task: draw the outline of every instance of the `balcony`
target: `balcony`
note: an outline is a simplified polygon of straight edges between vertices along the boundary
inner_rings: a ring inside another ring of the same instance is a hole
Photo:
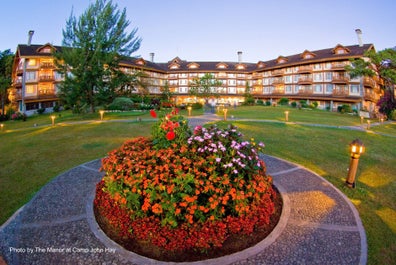
[[[366,93],[364,96],[364,100],[375,102],[376,101],[376,97],[374,93]]]
[[[16,81],[15,79],[14,86],[16,88],[22,88],[22,80],[21,79],[17,79]]]
[[[272,91],[272,95],[284,95],[285,94],[285,90],[283,88],[281,89],[275,89]]]
[[[274,78],[273,83],[271,84],[275,85],[284,84],[285,82],[283,77],[277,77],[279,78]]]
[[[298,95],[312,95],[313,93],[313,89],[311,88],[301,88],[300,90],[299,88]]]
[[[284,70],[282,69],[277,69],[272,71],[272,76],[282,76],[284,74]]]
[[[252,76],[253,79],[258,79],[263,77],[263,73],[253,73]]]
[[[16,72],[17,76],[22,76],[23,74],[23,69],[17,69]]]
[[[347,84],[349,81],[347,77],[343,76],[333,76],[332,81],[333,84]]]
[[[55,81],[55,79],[53,75],[43,75],[39,76],[39,81],[42,82],[48,82]]]
[[[334,89],[332,93],[333,96],[338,97],[344,97],[349,96],[349,92],[348,89]]]
[[[313,69],[313,67],[311,66],[300,66],[298,70],[298,73],[311,73]]]
[[[40,64],[40,68],[43,69],[52,69],[54,68],[54,64],[49,62],[44,62]]]
[[[345,70],[345,66],[348,65],[344,62],[335,62],[337,63],[332,63],[331,68],[332,70],[337,71],[343,71]]]
[[[308,76],[300,76],[298,82],[299,85],[312,84],[313,82],[313,81],[312,77]]]
[[[363,84],[365,87],[369,87],[374,88],[376,87],[376,83],[372,78],[366,77],[363,80]]]

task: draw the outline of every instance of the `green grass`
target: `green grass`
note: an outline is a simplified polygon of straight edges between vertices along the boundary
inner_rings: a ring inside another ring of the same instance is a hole
[[[302,110],[279,107],[239,107],[235,109],[229,109],[229,115],[233,115],[237,118],[274,120],[273,122],[232,121],[240,128],[247,138],[253,137],[258,141],[263,141],[266,145],[264,152],[302,165],[316,172],[327,179],[348,196],[358,210],[367,234],[369,257],[368,264],[392,264],[396,259],[396,195],[395,157],[396,123],[388,123],[378,126],[372,126],[371,131],[355,131],[342,129],[305,126],[300,124],[284,123],[284,111],[289,110],[289,121],[329,124],[339,126],[360,126],[360,117],[317,110]],[[37,191],[55,176],[77,165],[105,156],[107,152],[120,146],[126,139],[142,135],[149,135],[152,122],[137,122],[135,117],[150,118],[149,114],[123,113],[106,113],[104,119],[113,122],[99,122],[99,114],[77,116],[64,111],[56,119],[56,126],[50,126],[51,122],[49,115],[40,115],[30,118],[26,121],[5,122],[4,132],[0,132],[0,206],[0,223],[4,223],[17,209],[30,200]],[[366,151],[360,158],[356,189],[346,188],[344,184],[349,163],[348,144],[355,138],[361,139],[366,147]],[[118,122],[117,119],[127,119],[128,122]],[[201,113],[193,111],[193,115]],[[34,128],[35,123],[40,126]],[[75,120],[79,123],[70,123]]]
[[[294,122],[307,123],[324,124],[338,126],[360,126],[361,122],[360,117],[356,115],[338,113],[315,109],[302,109],[287,107],[251,106],[244,106],[235,108],[229,108],[227,112],[227,117],[231,118],[232,115],[236,119],[259,119],[280,121],[285,122],[285,111],[288,111],[288,122]],[[223,111],[219,111],[217,115],[223,115]],[[366,119],[364,120],[364,125],[367,126]],[[371,122],[376,122],[376,120],[371,120]]]

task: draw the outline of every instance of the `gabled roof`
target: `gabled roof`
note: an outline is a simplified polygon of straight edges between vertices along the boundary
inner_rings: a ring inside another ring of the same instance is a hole
[[[18,56],[23,57],[27,57],[46,56],[52,56],[52,51],[54,50],[59,51],[63,50],[61,46],[55,46],[51,44],[47,43],[48,44],[40,45],[24,45],[22,44],[18,45],[17,50],[16,52]],[[48,46],[51,50],[51,52],[46,52],[45,50]]]

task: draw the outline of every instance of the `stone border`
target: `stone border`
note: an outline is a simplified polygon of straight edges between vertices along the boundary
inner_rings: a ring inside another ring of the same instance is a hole
[[[282,233],[286,226],[290,216],[290,203],[289,198],[284,188],[282,187],[274,181],[274,185],[278,190],[283,200],[282,212],[278,223],[270,234],[264,239],[255,245],[251,247],[229,255],[221,257],[199,261],[189,262],[170,262],[160,261],[148,258],[127,250],[109,238],[103,231],[98,224],[94,215],[93,204],[95,193],[95,188],[91,193],[88,199],[86,206],[87,220],[90,228],[96,238],[108,248],[112,248],[124,258],[129,261],[141,264],[166,265],[174,264],[183,265],[222,265],[231,264],[239,261],[244,260],[261,252],[272,244]]]

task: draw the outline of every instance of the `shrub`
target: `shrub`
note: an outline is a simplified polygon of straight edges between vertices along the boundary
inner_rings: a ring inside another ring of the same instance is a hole
[[[317,101],[313,101],[310,105],[310,108],[315,109],[317,108],[319,104],[318,103]]]
[[[12,120],[21,120],[25,121],[27,117],[26,114],[20,112],[16,112],[12,114],[11,117]]]
[[[292,107],[295,108],[297,107],[297,102],[293,101],[291,104]]]
[[[196,110],[201,109],[203,108],[203,104],[199,103],[200,102],[196,102],[191,105],[192,109]]]
[[[350,105],[343,104],[343,105],[338,106],[337,108],[338,112],[343,113],[351,113],[352,111],[352,109]]]
[[[134,103],[130,98],[124,97],[117,97],[119,98],[115,98],[111,104],[107,107],[107,109],[112,110],[121,110],[126,111],[132,109],[134,105]]]
[[[46,110],[45,108],[39,108],[41,109],[37,109],[37,113],[39,114],[43,114]]]
[[[307,108],[308,106],[307,101],[305,100],[300,100],[299,104],[300,102],[300,107],[303,108]]]
[[[264,105],[264,104],[263,100],[259,99],[256,101],[257,106],[258,105]]]
[[[281,98],[278,103],[281,105],[288,105],[289,101],[289,99],[287,98]]]
[[[213,126],[208,129],[198,126],[187,140],[179,143],[173,142],[166,148],[156,148],[151,138],[140,137],[127,141],[118,149],[111,152],[102,162],[102,169],[106,174],[102,182],[98,183],[95,201],[95,209],[119,234],[132,240],[141,240],[165,249],[181,251],[191,249],[202,251],[211,247],[220,247],[230,234],[252,234],[255,228],[268,224],[274,210],[272,180],[265,172],[265,164],[257,156],[264,144],[243,140],[236,127],[231,126],[223,130]],[[165,129],[161,126],[172,120],[171,128],[175,127],[175,123],[172,119],[176,114],[158,123],[157,130]]]
[[[266,101],[266,106],[271,106],[271,101]]]

